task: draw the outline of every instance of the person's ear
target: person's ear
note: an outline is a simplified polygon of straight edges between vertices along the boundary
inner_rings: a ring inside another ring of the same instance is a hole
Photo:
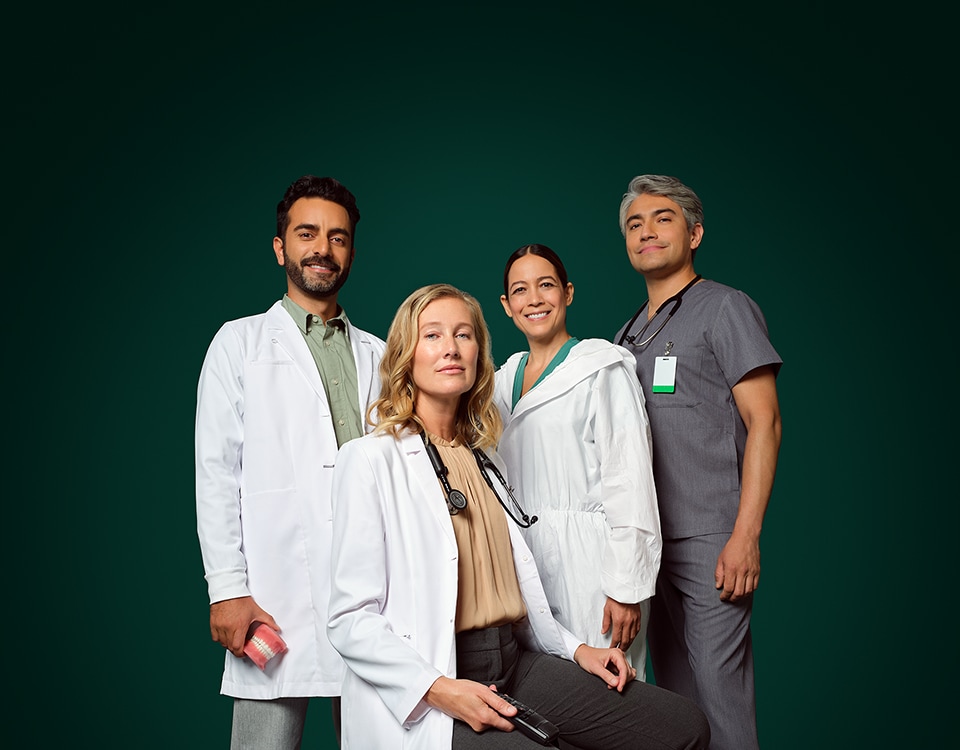
[[[691,239],[690,244],[691,250],[695,250],[701,242],[703,237],[704,231],[703,225],[699,223],[695,224],[691,233]]]

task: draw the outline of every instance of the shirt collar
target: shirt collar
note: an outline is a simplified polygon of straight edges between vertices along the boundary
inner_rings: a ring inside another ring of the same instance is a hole
[[[282,300],[282,305],[295,321],[297,325],[305,335],[309,333],[311,328],[315,325],[314,318],[321,327],[325,325],[319,317],[301,307],[285,293]],[[326,326],[346,331],[348,326],[348,320],[344,310],[339,305],[337,314],[326,322]]]

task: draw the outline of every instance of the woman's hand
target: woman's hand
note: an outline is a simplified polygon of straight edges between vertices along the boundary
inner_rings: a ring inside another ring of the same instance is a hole
[[[498,696],[493,685],[487,687],[480,683],[469,680],[448,678],[441,676],[433,683],[423,698],[428,705],[466,723],[476,732],[489,728],[495,728],[502,731],[512,731],[514,727],[503,715],[512,716],[516,714],[517,709]]]
[[[611,688],[621,692],[627,683],[636,677],[637,671],[627,663],[624,653],[618,648],[595,648],[582,643],[574,653],[574,661],[584,670],[599,677]]]
[[[607,597],[603,612],[601,633],[611,632],[611,646],[617,646],[624,651],[628,649],[641,630],[642,620],[642,611],[640,603],[630,604],[624,604]]]

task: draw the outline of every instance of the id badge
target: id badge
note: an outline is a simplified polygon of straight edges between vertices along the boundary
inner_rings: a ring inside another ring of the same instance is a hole
[[[652,386],[652,393],[671,393],[675,392],[675,384],[677,361],[677,356],[661,356],[656,358]]]

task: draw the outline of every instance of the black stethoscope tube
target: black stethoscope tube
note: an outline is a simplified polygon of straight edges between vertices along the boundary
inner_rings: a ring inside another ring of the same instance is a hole
[[[666,325],[680,307],[684,293],[703,277],[699,274],[676,294],[670,297],[659,306],[654,315],[644,325],[638,334],[631,336],[627,334],[648,304],[646,301],[637,311],[630,320],[616,344],[621,346],[625,340],[637,348],[642,348],[649,344]],[[645,340],[637,344],[637,339],[641,338],[651,323],[670,302],[674,303],[666,318],[654,332]]]
[[[539,519],[535,516],[531,517],[524,512],[516,498],[511,487],[507,484],[501,472],[488,456],[481,449],[473,448],[472,452],[476,460],[481,474],[500,504],[513,521],[523,528],[528,528]],[[447,477],[449,471],[443,462],[435,445],[429,442],[425,434],[421,432],[421,437],[426,447],[427,452],[445,494],[450,515],[455,515],[465,508],[467,504],[466,496],[458,490],[452,488]],[[506,491],[511,502],[519,517],[508,507],[496,490],[487,470],[492,470],[497,479]]]

